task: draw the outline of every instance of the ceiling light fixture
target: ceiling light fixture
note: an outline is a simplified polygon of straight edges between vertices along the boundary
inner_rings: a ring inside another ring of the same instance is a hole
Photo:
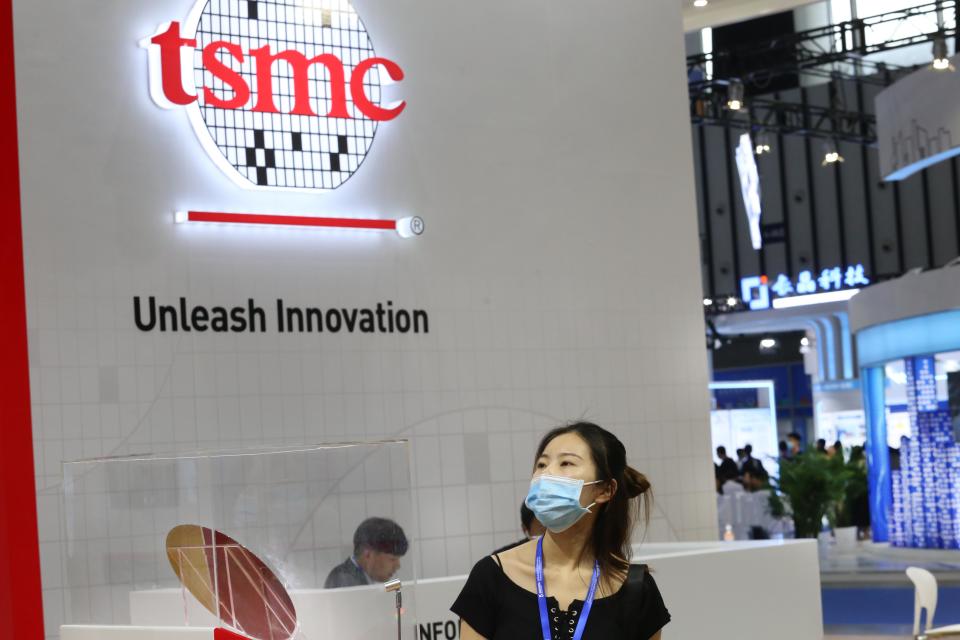
[[[729,80],[727,99],[727,108],[733,111],[740,111],[744,106],[744,84],[738,79]]]
[[[951,71],[955,68],[951,64],[948,55],[947,43],[944,37],[938,37],[934,40],[933,47],[933,56],[932,69],[940,71]]]
[[[771,152],[771,147],[769,143],[769,135],[765,132],[759,132],[755,139],[755,154],[758,156]]]
[[[826,166],[844,162],[845,160],[838,150],[838,146],[836,142],[832,143],[825,143],[824,148],[824,157],[822,162],[822,166]]]

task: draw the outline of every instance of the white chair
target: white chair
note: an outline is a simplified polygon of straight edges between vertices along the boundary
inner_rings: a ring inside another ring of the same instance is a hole
[[[937,628],[931,628],[937,606],[938,592],[937,580],[932,573],[924,569],[916,567],[910,567],[905,570],[907,575],[915,587],[915,612],[913,634],[914,638],[925,637],[929,638],[952,637],[960,638],[960,624]],[[921,614],[924,609],[926,610],[926,617],[922,633],[920,624]]]

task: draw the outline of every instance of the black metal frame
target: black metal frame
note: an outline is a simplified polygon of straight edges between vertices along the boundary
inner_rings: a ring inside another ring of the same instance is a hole
[[[714,245],[707,163],[708,153],[704,126],[722,126],[724,145],[730,150],[734,129],[767,132],[776,139],[777,169],[780,174],[782,218],[785,231],[784,256],[788,270],[802,266],[817,273],[822,266],[818,238],[818,207],[814,195],[812,168],[819,162],[811,144],[818,139],[859,144],[866,228],[868,270],[875,282],[900,275],[905,269],[903,204],[900,185],[894,182],[889,191],[896,237],[896,273],[879,273],[875,202],[869,170],[868,148],[876,143],[876,119],[864,110],[864,86],[869,85],[885,86],[914,69],[869,61],[863,56],[953,37],[960,53],[960,29],[946,29],[940,19],[936,30],[910,33],[892,41],[866,45],[868,29],[922,15],[941,15],[952,10],[960,26],[960,0],[935,0],[912,8],[800,32],[790,36],[688,58],[688,71],[731,56],[767,56],[778,60],[776,64],[743,78],[715,79],[689,83],[691,123],[698,128],[705,225],[704,233],[707,295],[716,301],[707,313],[739,310],[739,304],[729,309],[720,300],[738,293],[718,291],[716,273],[718,254]],[[790,241],[790,201],[783,139],[789,135],[802,136],[811,233],[809,261],[794,265],[798,248]],[[762,96],[749,94],[750,87],[762,89],[763,82],[779,74],[806,74],[830,79],[829,107],[810,104],[805,87],[798,90],[799,100],[783,100],[783,92]],[[744,239],[738,235],[735,200],[738,195],[729,151],[724,154],[724,168],[727,186],[722,196],[727,198],[734,245],[730,249],[735,287],[741,275],[740,247]],[[845,266],[849,251],[842,176],[847,172],[838,164],[833,166],[841,261]],[[922,175],[923,221],[925,228],[926,266],[936,266],[928,176]],[[960,159],[951,159],[952,191],[958,254],[960,251]],[[726,106],[727,88],[732,80],[748,86],[747,108],[734,111]],[[857,94],[849,109],[838,91],[840,81],[851,80]],[[766,273],[767,255],[760,251],[760,273]],[[788,51],[796,61],[788,65],[780,62]],[[821,46],[824,39],[830,40],[830,51]],[[841,71],[837,63],[844,63],[849,69]]]
[[[917,33],[881,43],[866,45],[866,33],[869,28],[884,24],[901,22],[913,17],[934,15],[939,17],[950,8],[957,12],[957,0],[936,0],[910,8],[844,22],[799,32],[767,41],[749,43],[721,51],[687,56],[688,71],[735,56],[739,57],[772,58],[776,55],[790,54],[797,59],[794,64],[771,66],[751,75],[766,79],[779,74],[808,74],[829,77],[836,73],[835,64],[857,62],[864,67],[864,75],[873,75],[887,68],[896,68],[888,64],[866,60],[866,56],[933,41],[937,38],[960,37],[957,28],[946,29],[940,25],[936,31]],[[826,39],[833,44],[829,50],[823,48],[819,42]],[[748,85],[751,78],[739,78]]]
[[[789,64],[780,63],[737,79],[710,79],[689,83],[691,119],[693,123],[725,126],[732,124],[782,133],[841,140],[863,144],[874,144],[876,140],[875,118],[861,110],[851,111],[837,107],[835,102],[829,107],[821,107],[761,97],[750,97],[750,110],[731,111],[726,105],[727,88],[732,80],[743,83],[748,89],[753,85],[759,88],[772,77],[787,74],[803,74],[834,80],[843,79],[884,86],[890,84],[892,76],[913,70],[867,59],[866,56],[952,37],[960,44],[960,31],[955,27],[947,29],[939,22],[936,30],[910,34],[895,40],[867,45],[867,29],[880,25],[900,22],[917,16],[941,16],[951,8],[956,16],[960,10],[959,0],[936,0],[915,7],[804,31],[767,41],[751,43],[711,53],[687,56],[688,73],[734,56],[781,59],[786,53],[795,60]],[[766,117],[755,122],[749,114],[766,109]],[[837,67],[841,63],[854,65],[855,73],[847,73]],[[826,39],[831,43],[831,49],[825,49],[820,42]]]
[[[774,132],[779,135],[800,135],[827,140],[839,140],[862,144],[876,144],[876,121],[873,115],[860,112],[784,101],[776,99],[756,97],[750,98],[751,110],[733,111],[727,108],[725,96],[718,92],[706,94],[706,98],[691,96],[691,123],[698,124],[739,127],[755,131],[760,130]],[[749,114],[765,110],[765,115],[758,119],[752,119]]]

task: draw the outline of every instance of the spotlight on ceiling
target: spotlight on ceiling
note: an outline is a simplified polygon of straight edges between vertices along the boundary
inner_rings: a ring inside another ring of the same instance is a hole
[[[764,338],[760,340],[759,346],[761,351],[769,351],[775,349],[778,345],[778,341],[773,338]]]
[[[738,299],[734,297],[728,297],[726,300],[726,305],[729,307],[734,307],[738,304]]]
[[[740,111],[744,106],[744,84],[739,80],[735,79],[729,81],[727,97],[727,108],[733,111]]]
[[[932,68],[939,71],[951,71],[955,68],[951,64],[948,55],[947,44],[945,38],[941,37],[937,37],[934,41],[933,46],[933,57]]]
[[[808,337],[804,336],[805,337],[802,337],[800,341],[800,345],[803,347],[807,347],[810,345],[810,341]]]
[[[696,8],[702,8],[707,6],[708,4],[708,0],[694,0],[693,5]]]
[[[824,157],[822,162],[822,166],[834,165],[845,161],[843,157],[839,152],[837,143],[835,142],[824,144]]]
[[[711,307],[713,304],[713,300],[710,298],[705,298],[704,297],[703,302],[704,307]]]
[[[759,132],[755,139],[755,154],[758,156],[771,152],[771,147],[769,141],[769,135],[765,132]]]

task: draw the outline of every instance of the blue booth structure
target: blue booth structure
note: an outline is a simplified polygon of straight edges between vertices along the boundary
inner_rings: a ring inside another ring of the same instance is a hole
[[[950,266],[934,271],[912,274],[868,288],[849,301],[851,328],[856,336],[856,346],[867,426],[867,448],[871,518],[874,541],[902,547],[960,549],[960,449],[954,417],[958,410],[937,394],[937,382],[948,378],[937,355],[960,350],[960,269]],[[887,443],[887,393],[889,388],[885,367],[900,360],[905,374],[907,408],[910,419],[910,436],[901,438],[898,451]],[[960,381],[951,371],[950,382]]]

